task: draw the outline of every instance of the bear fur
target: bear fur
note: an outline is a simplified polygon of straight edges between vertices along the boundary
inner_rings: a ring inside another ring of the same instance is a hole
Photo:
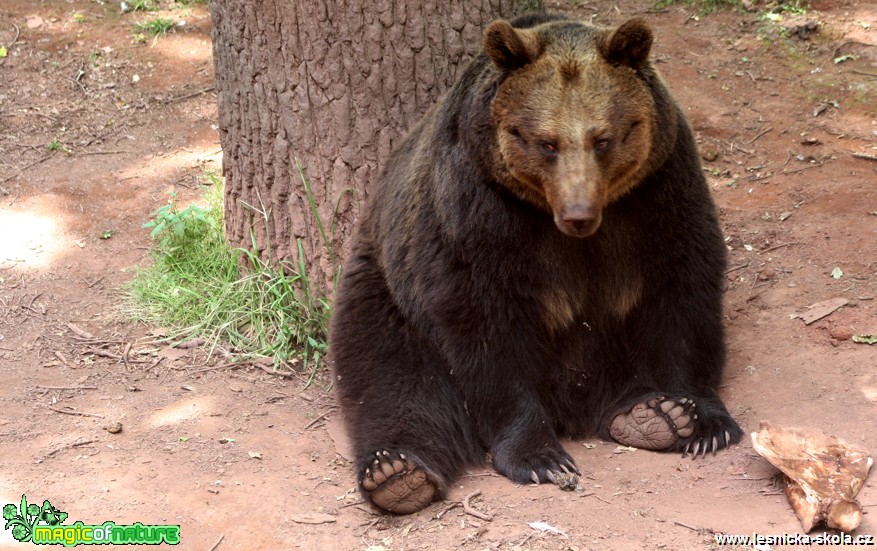
[[[497,471],[518,483],[551,481],[577,468],[557,438],[599,436],[650,449],[707,453],[738,442],[742,433],[716,394],[725,361],[722,304],[726,249],[689,124],[648,58],[653,34],[643,19],[631,19],[615,29],[593,26],[551,14],[493,22],[484,32],[484,48],[445,97],[426,113],[389,159],[364,208],[336,296],[330,335],[336,390],[354,450],[358,482],[365,497],[383,510],[408,514],[444,497],[451,482],[468,468],[490,462]]]

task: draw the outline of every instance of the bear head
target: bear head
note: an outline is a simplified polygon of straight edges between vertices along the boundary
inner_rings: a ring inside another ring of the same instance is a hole
[[[652,41],[652,31],[642,19],[634,18],[614,29],[597,27],[567,20],[555,20],[530,28],[516,28],[504,19],[490,23],[484,34],[484,48],[498,74],[499,82],[491,104],[491,114],[496,133],[498,180],[519,197],[550,212],[558,229],[569,236],[586,237],[594,234],[600,226],[603,209],[641,181],[651,169],[650,156],[658,129],[655,101],[648,80],[642,74],[654,75],[648,57]]]

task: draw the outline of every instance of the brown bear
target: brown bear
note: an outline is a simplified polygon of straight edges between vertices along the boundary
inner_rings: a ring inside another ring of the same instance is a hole
[[[552,481],[578,469],[557,438],[597,435],[640,448],[705,454],[738,442],[742,433],[716,394],[725,359],[722,307],[726,249],[689,125],[648,58],[653,36],[643,19],[632,19],[615,28],[598,27],[548,14],[491,23],[484,33],[484,49],[445,97],[422,118],[390,158],[365,207],[337,293],[330,335],[336,390],[354,449],[358,485],[367,499],[382,510],[409,514],[446,495],[449,484],[467,468],[491,462],[495,469],[517,483]]]

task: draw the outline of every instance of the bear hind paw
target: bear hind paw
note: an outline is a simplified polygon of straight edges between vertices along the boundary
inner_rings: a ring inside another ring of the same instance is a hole
[[[662,397],[657,397],[637,404],[628,412],[619,414],[612,420],[609,430],[610,436],[620,444],[648,450],[672,450],[680,441],[693,435],[695,431],[694,418],[695,402],[685,398],[675,400]]]
[[[375,452],[375,458],[364,471],[360,481],[361,486],[375,505],[389,512],[400,514],[409,514],[425,508],[432,502],[436,494],[437,487],[427,476],[426,471],[403,453],[393,453],[386,451]]]

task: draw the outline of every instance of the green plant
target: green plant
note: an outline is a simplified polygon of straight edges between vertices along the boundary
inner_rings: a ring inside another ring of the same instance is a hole
[[[170,328],[174,340],[180,341],[200,337],[242,356],[270,356],[278,363],[293,363],[300,358],[311,383],[326,349],[327,327],[331,309],[327,300],[314,294],[303,263],[293,269],[288,266],[275,267],[252,250],[234,249],[227,244],[223,228],[223,188],[221,180],[216,174],[207,172],[202,204],[182,207],[176,195],[154,212],[145,227],[149,227],[155,244],[152,264],[138,271],[128,290],[127,310],[130,315],[145,322]]]
[[[122,4],[122,12],[148,11],[157,11],[159,7],[157,3],[153,0],[125,0]]]
[[[653,6],[657,9],[662,9],[675,4],[682,4],[690,6],[697,6],[700,12],[705,14],[710,13],[727,8],[739,8],[741,4],[740,0],[657,0]]]
[[[337,285],[341,272],[341,268],[338,262],[334,251],[336,223],[338,219],[338,210],[344,197],[348,193],[354,193],[355,189],[349,188],[342,192],[335,204],[332,215],[332,222],[330,226],[330,233],[327,237],[322,219],[317,209],[316,202],[310,186],[298,159],[295,159],[296,166],[314,221],[317,226],[324,248],[329,256],[330,264],[332,268],[332,274],[333,290]]]
[[[46,146],[47,150],[52,151],[61,151],[69,154],[71,150],[68,147],[61,143],[57,137],[54,137]]]
[[[774,2],[768,5],[767,13],[779,14],[804,15],[810,7],[810,0],[783,0]]]
[[[304,371],[311,370],[306,386],[310,385],[316,375],[320,360],[327,350],[326,339],[331,308],[327,300],[315,292],[307,271],[303,246],[301,240],[296,239],[298,266],[284,266],[293,275],[291,279],[299,293],[298,298],[300,311],[308,314],[298,321],[303,330],[292,336],[302,342],[303,350]],[[340,202],[336,203],[331,230],[331,238],[327,236],[311,187],[297,158],[296,165],[302,186],[323,245],[328,254],[332,268],[332,280],[334,288],[340,275],[340,270],[335,260],[333,242],[337,209]],[[262,220],[266,234],[264,250],[268,252],[268,264],[271,262],[270,254],[273,249],[271,245],[270,218],[267,208],[262,204],[258,207],[243,202],[243,205]],[[250,220],[252,245],[251,250],[243,251],[248,257],[251,264],[262,261],[251,252],[260,249],[255,237],[255,216]],[[315,339],[310,333],[322,335],[324,339]]]
[[[189,246],[200,240],[216,238],[216,233],[221,232],[219,226],[221,222],[210,207],[206,208],[195,204],[190,205],[182,210],[179,209],[176,192],[172,192],[168,203],[159,208],[151,215],[152,219],[145,223],[143,227],[152,228],[150,236],[158,242],[158,250],[167,255],[173,255],[180,249]]]
[[[157,37],[165,34],[173,30],[176,24],[173,20],[159,17],[148,21],[136,24],[135,27],[136,34],[142,34]]]

